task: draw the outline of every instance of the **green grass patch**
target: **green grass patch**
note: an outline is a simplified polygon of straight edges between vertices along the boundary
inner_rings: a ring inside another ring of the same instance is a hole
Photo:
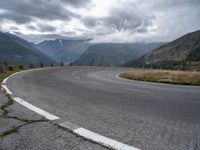
[[[13,66],[13,71],[10,71],[8,67],[6,66],[4,66],[4,72],[2,73],[0,73],[0,82],[2,82],[5,78],[14,73],[19,71],[24,70],[22,66],[21,68],[21,65],[15,64]]]
[[[200,85],[200,72],[184,71],[165,70],[147,69],[149,70],[144,69],[146,70],[142,69],[144,70],[137,70],[125,72],[120,74],[120,78],[121,77],[133,80],[148,81],[153,82],[168,83],[173,84],[190,85]]]
[[[10,129],[0,134],[0,137],[3,137],[11,134],[18,133],[18,128],[14,128]]]
[[[0,109],[2,109],[2,110],[13,104],[15,102],[12,100],[10,100],[8,101],[2,105],[1,104]]]

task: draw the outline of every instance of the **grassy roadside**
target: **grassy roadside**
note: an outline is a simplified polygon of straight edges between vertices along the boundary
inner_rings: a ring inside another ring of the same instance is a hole
[[[20,65],[13,65],[13,71],[10,71],[7,66],[6,68],[5,66],[4,71],[3,73],[0,73],[0,82],[4,81],[2,80],[4,79],[10,75],[16,72],[24,70],[25,69],[20,69]]]
[[[142,69],[144,70],[137,70],[125,72],[120,74],[119,76],[125,78],[133,80],[148,81],[152,82],[167,83],[173,84],[190,85],[200,85],[200,72],[183,71],[165,70],[160,70],[152,69],[146,70]]]

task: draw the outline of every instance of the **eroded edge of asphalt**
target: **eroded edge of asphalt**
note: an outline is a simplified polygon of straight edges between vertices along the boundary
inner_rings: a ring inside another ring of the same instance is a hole
[[[50,125],[63,130],[63,132],[67,132],[71,134],[72,134],[78,138],[80,138],[86,142],[92,143],[90,144],[93,145],[94,145],[95,149],[109,149],[107,148],[113,149],[109,147],[94,141],[88,138],[86,138],[77,133],[73,132],[73,130],[77,129],[78,126],[76,126],[72,124],[69,123],[71,122],[62,122],[61,124],[61,120],[50,120],[40,116],[40,119],[29,119],[31,118],[30,116],[22,117],[18,114],[10,115],[10,112],[9,107],[13,107],[12,106],[17,103],[14,101],[14,97],[12,97],[12,92],[8,92],[7,89],[9,90],[8,88],[6,89],[3,87],[6,86],[6,82],[8,79],[10,77],[21,72],[20,72],[18,72],[13,74],[4,80],[1,84],[2,91],[5,93],[6,97],[6,98],[3,99],[7,99],[4,103],[0,104],[0,119],[9,119],[17,121],[18,123],[11,127],[9,127],[5,130],[0,132],[0,144],[1,146],[1,142],[4,137],[15,134],[15,133],[19,133],[19,130],[29,125],[40,123],[47,123]],[[19,104],[22,108],[23,106]],[[0,94],[4,94],[0,91],[1,92]],[[36,114],[38,115],[39,114],[35,113]],[[21,71],[24,72],[26,71]],[[16,109],[15,111],[17,111]],[[94,146],[90,146],[92,147]]]
[[[99,145],[105,148],[111,149],[122,150],[141,150],[133,146],[128,145],[112,139],[106,137],[91,131],[86,129],[82,127],[80,127],[68,121],[64,121],[58,117],[32,105],[33,104],[28,103],[22,99],[18,97],[12,97],[12,93],[6,85],[7,80],[11,77],[17,74],[30,71],[45,69],[49,69],[47,68],[37,68],[39,69],[26,70],[14,73],[6,78],[5,78],[1,84],[2,90],[8,95],[15,101],[23,105],[29,109],[41,115],[52,122],[56,125],[65,129],[69,131],[75,135],[80,137],[86,140]],[[50,116],[52,117],[49,117]]]

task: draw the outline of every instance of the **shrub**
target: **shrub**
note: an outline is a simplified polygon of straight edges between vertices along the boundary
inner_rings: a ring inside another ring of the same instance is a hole
[[[30,69],[35,67],[34,66],[33,64],[29,64],[29,67]]]
[[[23,65],[19,65],[19,69],[22,69],[23,71],[24,67]]]
[[[14,69],[12,65],[9,65],[8,68],[9,71],[14,71]]]

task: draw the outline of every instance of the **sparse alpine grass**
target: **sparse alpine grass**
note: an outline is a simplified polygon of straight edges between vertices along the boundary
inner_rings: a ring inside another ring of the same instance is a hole
[[[14,64],[13,66],[13,70],[9,70],[9,69],[6,65],[4,68],[4,72],[2,73],[0,73],[0,82],[4,81],[2,80],[4,79],[10,75],[14,73],[19,71],[24,70],[24,66],[22,69],[22,65],[20,65]]]
[[[148,81],[153,82],[168,83],[173,84],[190,85],[200,85],[200,72],[183,71],[165,70],[147,69],[149,70],[144,69],[142,70],[134,70],[122,73],[118,76],[125,78],[133,80]]]
[[[18,133],[18,128],[12,128],[0,134],[0,137],[3,137],[11,134]]]

